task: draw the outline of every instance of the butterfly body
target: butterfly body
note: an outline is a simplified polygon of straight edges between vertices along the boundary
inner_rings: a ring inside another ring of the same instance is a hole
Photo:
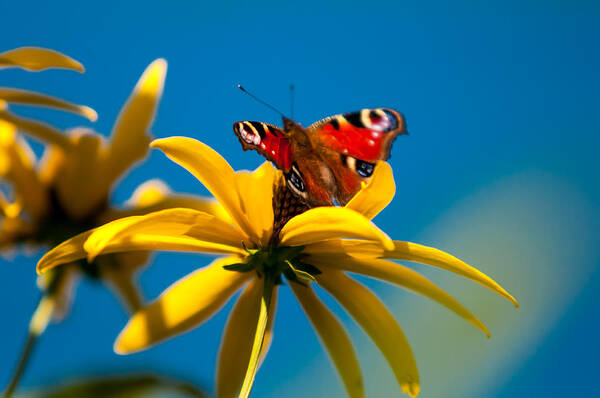
[[[398,111],[385,108],[374,108],[330,117],[317,122],[306,128],[289,118],[283,117],[283,129],[263,122],[251,121],[236,122],[233,128],[241,143],[244,150],[256,150],[283,171],[289,188],[310,206],[346,204],[370,177],[378,160],[385,160],[389,158],[392,143],[397,135],[406,133],[404,118]]]

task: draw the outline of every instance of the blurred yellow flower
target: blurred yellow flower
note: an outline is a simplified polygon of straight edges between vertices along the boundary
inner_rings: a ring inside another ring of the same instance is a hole
[[[37,249],[51,247],[79,233],[117,218],[150,212],[171,207],[191,207],[213,214],[222,212],[220,206],[212,200],[188,196],[173,195],[163,181],[151,180],[138,187],[124,207],[112,207],[109,198],[113,185],[137,162],[146,156],[151,137],[149,131],[162,93],[167,69],[166,60],[158,59],[148,66],[121,111],[108,141],[102,135],[86,128],[70,129],[67,134],[47,124],[18,116],[8,110],[9,104],[43,106],[77,113],[95,122],[97,113],[89,107],[77,105],[52,97],[33,92],[9,88],[0,88],[0,178],[9,183],[9,198],[0,191],[0,249],[5,253],[22,243]],[[39,277],[38,284],[43,292],[41,300],[30,321],[29,332],[20,361],[3,397],[9,397],[15,389],[35,340],[45,329],[52,318],[59,320],[64,316],[70,304],[72,288],[77,277],[82,274],[101,279],[113,288],[121,298],[129,311],[134,312],[142,305],[141,296],[134,281],[135,274],[147,260],[149,252],[132,252],[98,257],[95,262],[75,261]],[[58,52],[41,48],[23,47],[0,54],[0,68],[19,67],[33,72],[51,68],[64,68],[83,72],[84,68],[80,63]],[[38,161],[28,143],[20,136],[21,132],[46,144],[42,158]]]
[[[363,382],[356,353],[345,329],[315,294],[310,282],[317,283],[332,295],[356,320],[380,349],[391,367],[403,391],[414,397],[420,390],[417,366],[407,339],[395,319],[381,301],[366,287],[346,275],[345,271],[366,275],[394,283],[439,302],[490,335],[479,320],[453,298],[417,272],[383,258],[392,258],[421,262],[446,269],[476,281],[516,303],[512,297],[490,278],[450,255],[438,250],[406,242],[393,241],[370,221],[392,200],[395,190],[391,169],[385,161],[378,164],[374,176],[345,207],[319,207],[308,210],[295,200],[283,182],[281,173],[266,163],[253,172],[235,172],[221,156],[209,147],[191,138],[175,137],[153,141],[152,146],[159,149],[198,178],[226,210],[226,214],[213,214],[191,209],[169,209],[144,215],[122,218],[79,235],[59,245],[44,256],[38,264],[38,272],[45,272],[61,264],[84,258],[92,261],[102,254],[144,250],[190,251],[228,255],[174,283],[159,298],[133,315],[115,343],[116,353],[129,353],[141,350],[200,325],[218,311],[237,290],[243,290],[229,317],[221,344],[216,375],[218,398],[249,396],[256,371],[271,342],[277,290],[284,276],[320,337],[339,372],[350,397],[364,397]]]
[[[0,177],[11,185],[11,200],[0,193],[0,206],[2,221],[0,228],[0,249],[6,252],[22,243],[35,248],[53,246],[83,231],[117,218],[175,206],[198,208],[208,212],[219,211],[219,206],[211,201],[197,198],[172,195],[165,184],[157,180],[150,181],[140,186],[123,208],[111,207],[109,197],[113,184],[147,153],[150,140],[149,130],[162,93],[167,67],[166,61],[160,59],[153,62],[143,74],[120,114],[108,141],[101,135],[87,128],[75,128],[64,133],[45,124],[16,116],[4,108],[0,113]],[[82,273],[105,280],[120,294],[129,310],[133,311],[141,305],[141,299],[133,280],[135,271],[146,262],[148,253],[137,252],[100,257],[91,265],[84,261],[74,262],[39,279],[39,284],[44,292],[44,297],[31,322],[31,328],[37,335],[43,331],[51,316],[60,319],[68,307],[71,287],[77,275]],[[60,67],[83,71],[81,64],[59,53],[39,48],[22,48],[0,54],[0,68],[17,66],[30,70],[42,70],[49,67]],[[49,106],[82,114],[95,121],[96,117],[94,110],[49,97],[20,90],[0,88],[0,98],[7,103],[14,103]],[[28,143],[20,136],[20,131],[47,144],[42,158],[38,161]]]

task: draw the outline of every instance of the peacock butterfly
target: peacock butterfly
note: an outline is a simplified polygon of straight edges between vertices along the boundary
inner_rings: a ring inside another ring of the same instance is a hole
[[[406,133],[404,117],[398,112],[387,108],[374,108],[328,117],[305,128],[291,119],[283,116],[283,129],[266,123],[255,121],[242,121],[234,123],[233,129],[241,143],[244,150],[255,150],[284,172],[287,184],[290,190],[305,201],[310,207],[337,204],[344,205],[359,191],[362,182],[366,182],[373,173],[376,161],[389,159],[392,142],[400,134]]]

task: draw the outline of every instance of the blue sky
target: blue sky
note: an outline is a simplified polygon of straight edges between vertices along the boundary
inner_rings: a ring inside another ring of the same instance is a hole
[[[57,49],[81,61],[88,71],[83,75],[58,70],[35,74],[10,70],[0,73],[0,85],[33,89],[95,107],[101,118],[94,124],[50,111],[22,111],[64,127],[89,125],[106,135],[138,76],[152,60],[161,57],[170,62],[166,88],[153,129],[155,136],[187,135],[201,140],[219,151],[237,169],[253,169],[263,161],[255,153],[242,152],[230,126],[237,120],[258,120],[279,124],[278,115],[234,89],[238,82],[283,111],[289,109],[289,84],[296,86],[295,117],[304,126],[326,116],[367,107],[387,106],[405,114],[410,135],[397,138],[391,158],[397,185],[396,198],[375,222],[393,238],[418,242],[445,249],[490,274],[522,302],[519,310],[468,282],[417,267],[456,296],[490,327],[493,337],[489,341],[425,299],[378,282],[364,280],[388,303],[412,342],[423,379],[422,397],[455,396],[532,397],[594,392],[600,351],[597,302],[600,273],[596,231],[600,225],[599,146],[598,110],[600,106],[599,8],[593,4],[499,2],[485,6],[464,1],[451,6],[435,2],[303,2],[301,6],[278,2],[110,2],[96,3],[67,1],[49,3],[4,2],[0,5],[2,50],[29,44]],[[212,390],[214,364],[220,335],[229,306],[201,328],[141,354],[121,358],[111,352],[112,342],[126,319],[116,300],[103,288],[86,280],[79,288],[72,314],[64,323],[51,327],[43,338],[22,384],[35,387],[78,375],[133,369],[154,369],[181,376]],[[272,349],[257,379],[256,396],[342,396],[342,387],[309,325],[289,293],[282,293]],[[43,252],[2,262],[5,284],[0,293],[4,305],[4,321],[0,333],[0,385],[6,382],[36,298],[34,264]],[[119,204],[142,182],[158,176],[178,191],[207,194],[194,178],[155,151],[122,181],[111,198]],[[388,396],[399,392],[379,353],[346,314],[336,309],[358,344],[370,396]],[[146,295],[152,297],[178,278],[210,261],[206,256],[159,254],[141,277]]]

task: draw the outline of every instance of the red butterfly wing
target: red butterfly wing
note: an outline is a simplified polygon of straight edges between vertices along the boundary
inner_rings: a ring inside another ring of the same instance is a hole
[[[371,163],[389,158],[392,143],[397,135],[406,133],[404,118],[400,113],[394,110],[385,108],[367,109],[327,118],[312,125],[308,129],[320,144],[343,154]]]
[[[374,171],[375,163],[379,160],[385,160],[389,158],[392,143],[397,135],[405,133],[405,124],[403,116],[398,112],[385,108],[368,109],[327,118],[310,126],[307,130],[311,139],[320,147],[319,152],[321,156],[335,176],[336,186],[334,195],[338,203],[344,205],[357,193],[363,182],[368,180]]]
[[[276,167],[286,172],[290,171],[293,161],[292,149],[289,140],[283,131],[277,127],[262,122],[252,121],[243,121],[234,123],[233,128],[244,150],[256,150],[268,160],[274,163]]]

